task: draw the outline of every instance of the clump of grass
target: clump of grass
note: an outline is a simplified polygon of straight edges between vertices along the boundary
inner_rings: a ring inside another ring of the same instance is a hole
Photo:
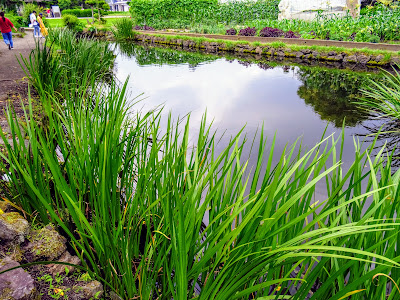
[[[132,20],[128,18],[121,18],[121,19],[117,21],[114,23],[114,27],[111,29],[116,39],[121,40],[130,40],[134,39],[133,25],[134,25]]]

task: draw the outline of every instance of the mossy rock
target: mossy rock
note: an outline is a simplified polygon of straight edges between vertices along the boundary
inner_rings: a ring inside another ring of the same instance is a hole
[[[12,241],[16,241],[17,243],[21,243],[24,241],[24,237],[28,234],[30,228],[27,220],[24,219],[19,213],[15,212],[6,213],[0,214],[0,240]]]
[[[34,231],[29,239],[30,243],[26,246],[24,250],[29,253],[32,257],[33,261],[40,259],[45,259],[51,261],[55,260],[63,254],[66,250],[66,239],[62,236],[50,225],[49,225],[35,232]]]

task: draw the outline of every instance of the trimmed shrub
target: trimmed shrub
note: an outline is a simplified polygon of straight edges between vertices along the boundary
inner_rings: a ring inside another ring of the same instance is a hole
[[[279,11],[278,6],[280,0],[262,0],[254,1],[250,0],[242,1],[233,1],[225,3],[221,3],[217,0],[136,0],[130,2],[130,12],[136,24],[152,24],[161,20],[178,20],[182,23],[203,23],[207,20],[211,20],[215,22],[222,22],[227,23],[232,22],[236,22],[240,23],[257,19],[277,19]]]
[[[262,37],[280,37],[284,35],[284,32],[281,30],[277,28],[265,27],[260,32],[259,36]]]
[[[249,27],[242,29],[239,31],[239,35],[244,36],[255,36],[256,34],[256,28],[254,27],[252,28]]]
[[[90,9],[66,9],[62,11],[62,14],[65,14],[77,16],[78,18],[81,17],[92,17],[92,10]],[[101,11],[102,16],[103,15],[107,15],[109,13],[106,11]],[[97,12],[97,9],[96,10]]]
[[[292,31],[288,31],[284,33],[284,37],[287,38],[300,38],[300,35],[298,35],[294,32]]]
[[[64,26],[65,26],[70,29],[76,31],[81,31],[83,30],[83,26],[82,25],[76,16],[65,14],[67,15],[63,15],[62,19]]]
[[[237,34],[237,30],[233,28],[229,28],[231,29],[226,30],[226,35],[236,35]]]

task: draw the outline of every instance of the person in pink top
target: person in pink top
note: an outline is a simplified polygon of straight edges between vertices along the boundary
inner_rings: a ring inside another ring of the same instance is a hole
[[[0,30],[2,34],[4,42],[5,42],[9,49],[9,50],[13,49],[12,32],[12,27],[16,32],[17,30],[11,21],[7,18],[5,18],[4,13],[5,12],[0,12]]]

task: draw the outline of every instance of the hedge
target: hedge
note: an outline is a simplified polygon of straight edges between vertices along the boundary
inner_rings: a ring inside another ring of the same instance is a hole
[[[249,20],[260,19],[277,19],[279,11],[278,6],[280,0],[262,0],[254,1],[250,0],[242,1],[232,1],[225,3],[219,3],[218,0],[136,0],[130,2],[130,12],[136,24],[151,24],[153,20],[164,20],[169,19],[189,20],[193,22],[200,23],[205,19],[210,20],[214,20],[218,22],[236,22],[241,23]]]
[[[90,9],[64,9],[66,10],[62,10],[62,14],[65,15],[73,15],[77,17],[92,17],[92,10]],[[102,11],[102,15],[107,15],[107,13],[106,11]],[[95,13],[97,13],[97,9],[95,7],[94,12]]]

